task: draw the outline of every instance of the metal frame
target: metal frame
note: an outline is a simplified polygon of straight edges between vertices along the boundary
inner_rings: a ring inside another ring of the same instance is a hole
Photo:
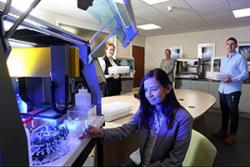
[[[98,49],[94,49],[91,53],[88,43],[79,37],[55,26],[35,17],[29,15],[31,11],[42,0],[34,0],[32,4],[26,12],[22,13],[11,6],[11,0],[7,0],[7,3],[0,2],[0,55],[0,90],[1,94],[0,99],[0,104],[3,111],[0,112],[0,124],[1,126],[0,130],[1,134],[0,143],[0,165],[25,166],[29,166],[28,146],[28,142],[24,128],[22,124],[14,92],[13,90],[8,72],[6,61],[11,50],[11,48],[8,40],[14,37],[20,25],[24,26],[29,32],[35,31],[46,36],[62,40],[63,42],[68,43],[79,48],[80,56],[85,66],[82,70],[82,72],[87,79],[87,83],[92,94],[92,102],[96,105],[97,115],[102,115],[101,110],[101,93],[98,82],[97,76],[92,74],[96,73],[94,63],[87,59],[91,60],[91,55]],[[130,13],[129,20],[133,23],[129,26],[127,28],[116,6],[112,6],[114,2],[108,0],[111,9],[113,10],[114,16],[110,21],[117,21],[117,28],[102,42],[98,46],[102,45],[108,38],[114,34],[121,30],[128,39],[122,41],[125,48],[129,43],[137,34],[133,16],[132,8],[129,0],[124,0],[124,3],[127,9]],[[4,29],[4,21],[8,21],[14,23],[14,24],[6,33]],[[102,153],[102,145],[99,140],[97,143],[97,152]],[[98,166],[102,166],[102,155],[98,156]],[[96,143],[96,141],[92,141],[88,150],[93,146],[93,142]],[[87,154],[84,150],[82,154]],[[103,29],[108,26],[106,24]]]
[[[0,76],[1,80],[0,85],[0,90],[1,94],[0,98],[1,110],[0,114],[1,118],[0,124],[1,126],[0,130],[1,134],[0,143],[0,165],[23,166],[27,166],[31,165],[29,160],[28,145],[28,141],[24,127],[22,123],[16,100],[14,91],[11,84],[10,77],[8,72],[6,60],[11,50],[8,40],[12,38],[16,31],[19,25],[25,26],[26,29],[31,30],[37,30],[35,31],[47,36],[51,36],[59,39],[71,44],[72,45],[80,48],[81,54],[81,58],[85,64],[85,67],[82,72],[87,76],[84,77],[90,78],[88,81],[88,85],[91,85],[90,90],[93,94],[92,101],[97,104],[97,115],[101,115],[101,93],[97,91],[99,87],[96,76],[93,76],[93,73],[95,73],[95,69],[93,63],[87,64],[87,60],[88,48],[87,42],[83,40],[77,36],[67,32],[57,27],[29,15],[31,11],[41,0],[34,0],[34,1],[27,11],[22,14],[18,11],[11,7],[11,0],[7,1],[5,7],[1,1],[0,4],[0,24],[1,28],[0,37]],[[5,20],[9,21],[15,24],[9,29],[6,33],[3,25]],[[96,140],[92,140],[89,147],[93,147],[92,143],[96,144]],[[84,149],[82,154],[85,154],[86,149]],[[36,22],[41,24],[35,25]]]

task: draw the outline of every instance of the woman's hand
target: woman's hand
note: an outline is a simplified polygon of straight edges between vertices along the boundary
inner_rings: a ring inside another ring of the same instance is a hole
[[[112,74],[108,75],[105,75],[105,77],[106,79],[111,78],[117,79],[121,76],[118,74]]]
[[[105,75],[105,77],[106,79],[110,78],[114,78],[114,74],[108,74],[110,75]]]
[[[97,138],[101,138],[104,137],[104,130],[102,128],[98,128],[91,126],[89,126],[88,133],[89,137]]]
[[[114,74],[113,77],[115,79],[117,79],[121,76],[118,74]]]

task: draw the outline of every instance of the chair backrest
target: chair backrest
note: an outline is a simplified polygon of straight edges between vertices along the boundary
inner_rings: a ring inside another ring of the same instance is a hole
[[[217,153],[217,150],[215,146],[204,136],[200,133],[194,130],[192,130],[191,142],[184,160],[182,165],[185,166],[212,166]]]

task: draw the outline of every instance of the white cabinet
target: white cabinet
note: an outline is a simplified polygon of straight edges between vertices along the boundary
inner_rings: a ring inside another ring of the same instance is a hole
[[[130,79],[122,79],[121,82],[122,86],[122,90],[121,94],[127,93],[132,91],[133,85],[133,79],[132,78]]]
[[[184,89],[195,90],[204,92],[209,93],[215,97],[216,98],[216,102],[214,106],[213,107],[218,109],[220,108],[219,99],[219,94],[218,90],[220,82],[209,82],[205,80],[204,81],[200,80],[194,80],[180,79],[176,79],[175,86],[178,89]],[[240,112],[249,113],[250,113],[250,105],[249,100],[250,96],[249,91],[250,93],[250,84],[243,84],[242,88],[242,92],[240,100],[239,109]]]
[[[220,108],[219,95],[218,89],[219,87],[219,82],[208,82],[209,84],[208,90],[209,89],[208,93],[212,94],[216,99],[216,102],[214,106],[212,107],[216,108]]]
[[[250,88],[250,84],[243,84],[241,93],[242,93],[240,98],[239,109],[240,112],[249,113],[250,113],[250,105],[249,101],[250,95],[249,97]],[[220,108],[219,99],[219,91],[218,93],[219,82],[211,82],[209,85],[209,93],[213,95],[216,99],[216,105],[215,103],[214,108]]]
[[[187,89],[191,90],[192,88],[192,81],[191,80],[183,79],[175,79],[175,88],[182,89]]]
[[[204,92],[209,93],[209,82],[206,81],[192,80],[192,90],[195,90]]]
[[[196,90],[208,93],[208,87],[209,83],[206,81],[197,80],[183,79],[176,79],[175,82],[175,88],[180,89]]]
[[[242,93],[240,98],[239,111],[244,112],[250,113],[250,105],[249,101],[250,95],[249,97],[250,93],[249,95],[250,91],[250,84],[243,84],[242,90],[241,94]]]

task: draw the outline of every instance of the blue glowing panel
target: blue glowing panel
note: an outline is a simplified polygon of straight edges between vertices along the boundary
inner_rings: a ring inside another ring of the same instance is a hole
[[[80,45],[82,46],[78,46],[79,50],[79,54],[80,58],[84,63],[84,67],[81,72],[82,72],[87,83],[87,84],[92,96],[91,97],[92,104],[95,104],[97,109],[97,115],[101,115],[101,91],[99,85],[99,84],[95,67],[93,60],[92,62],[88,64],[88,53],[90,52],[90,48],[86,45]]]
[[[68,100],[68,80],[67,76],[68,77],[70,73],[69,64],[70,60],[69,55],[69,46],[52,46],[51,49],[51,71],[52,89],[51,89],[53,108],[54,110],[59,112],[62,114],[66,113]]]

